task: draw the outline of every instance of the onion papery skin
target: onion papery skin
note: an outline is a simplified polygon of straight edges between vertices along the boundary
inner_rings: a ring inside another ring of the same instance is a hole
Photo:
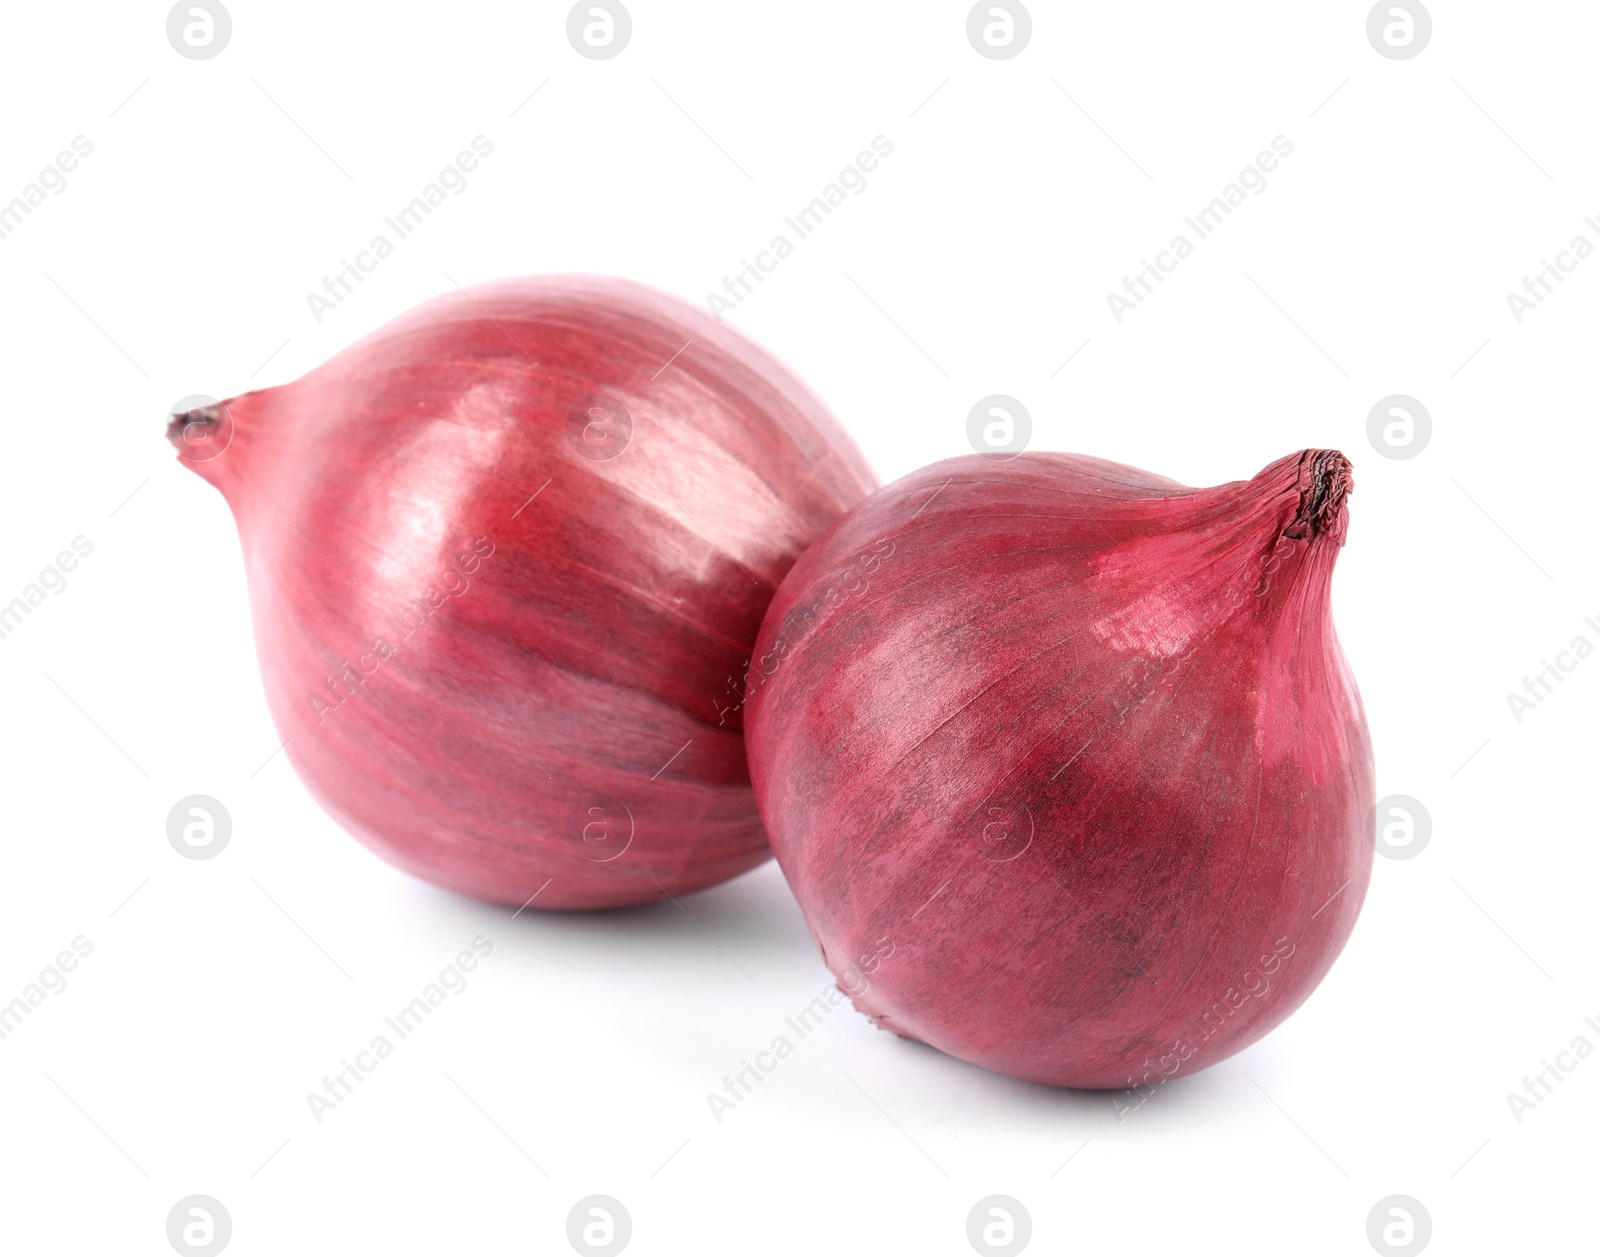
[[[1277,461],[1251,480],[1201,490],[1096,458],[1052,453],[957,458],[923,469],[855,506],[789,573],[766,615],[748,685],[745,722],[755,789],[777,857],[840,988],[880,1026],[994,1071],[1035,1082],[1090,1089],[1150,1088],[1239,1052],[1289,1015],[1322,980],[1352,931],[1371,872],[1374,799],[1371,743],[1360,698],[1335,636],[1328,600],[1332,570],[1346,533],[1350,464],[1335,451],[1305,451]]]
[[[766,603],[800,552],[876,485],[865,460],[826,408],[779,361],[693,305],[625,280],[576,276],[511,279],[451,293],[411,310],[295,382],[174,416],[169,433],[183,460],[225,494],[241,535],[265,693],[289,759],[322,806],[381,857],[426,880],[486,900],[550,909],[614,908],[706,888],[760,864],[770,855],[750,788],[742,737],[742,678]]]

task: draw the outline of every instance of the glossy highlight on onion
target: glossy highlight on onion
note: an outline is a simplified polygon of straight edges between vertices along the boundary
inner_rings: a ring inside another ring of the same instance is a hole
[[[571,909],[633,904],[713,886],[770,856],[749,783],[741,731],[743,674],[762,615],[777,585],[806,546],[876,485],[864,460],[829,412],[780,362],[693,306],[634,283],[597,277],[546,277],[497,282],[444,295],[403,315],[297,381],[173,416],[168,434],[185,462],[226,496],[243,545],[260,664],[272,713],[292,764],[327,811],[386,860],[439,885],[499,903]]]
[[[1306,450],[1274,462],[1253,479],[1202,490],[1092,457],[1032,452],[1006,462],[976,455],[932,465],[884,489],[850,511],[789,573],[766,615],[748,682],[746,725],[755,790],[778,858],[838,985],[879,1025],[1005,1075],[1076,1088],[1150,1088],[1228,1057],[1267,1033],[1311,995],[1351,934],[1371,871],[1374,798],[1372,752],[1362,704],[1336,638],[1329,604],[1331,574],[1348,528],[1349,463],[1335,450]]]

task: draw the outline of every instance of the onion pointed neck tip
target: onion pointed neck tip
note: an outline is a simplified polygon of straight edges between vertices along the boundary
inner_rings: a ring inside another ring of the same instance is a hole
[[[168,440],[177,450],[181,460],[199,472],[202,465],[214,461],[228,449],[232,441],[233,425],[230,402],[220,401],[183,411],[175,411],[169,417],[166,435]],[[215,483],[215,470],[203,474]]]
[[[1329,534],[1337,545],[1343,545],[1347,524],[1346,499],[1353,490],[1352,464],[1339,450],[1305,450],[1300,454],[1299,467],[1300,499],[1293,519],[1283,534],[1286,538],[1314,540]]]
[[[220,423],[220,404],[171,414],[167,428],[167,438],[181,453],[186,452],[197,436],[206,435]]]

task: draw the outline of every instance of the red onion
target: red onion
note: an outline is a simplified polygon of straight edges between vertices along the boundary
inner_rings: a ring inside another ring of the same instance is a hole
[[[741,734],[742,671],[771,593],[800,552],[876,483],[860,454],[823,405],[776,360],[695,307],[632,283],[595,277],[509,280],[447,295],[412,310],[296,382],[176,415],[168,433],[185,461],[225,494],[241,533],[268,702],[295,768],[328,811],[383,857],[429,881],[490,900],[551,909],[634,904],[709,886],[755,866],[770,855],[749,785]]]
[[[756,792],[778,858],[840,987],[880,1025],[1006,1075],[1087,1089],[1142,1087],[1212,1064],[1252,1043],[1297,1008],[1326,973],[1352,930],[1372,867],[1373,766],[1364,712],[1332,627],[1328,586],[1347,525],[1350,464],[1336,451],[1306,451],[1275,462],[1252,480],[1199,490],[1104,460],[1061,454],[958,458],[921,470],[854,507],[788,574],[765,618],[748,684],[746,728]]]

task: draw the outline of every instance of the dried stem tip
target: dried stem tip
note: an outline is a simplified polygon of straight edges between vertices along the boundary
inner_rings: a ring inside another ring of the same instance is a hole
[[[1348,459],[1337,450],[1306,450],[1301,454],[1300,473],[1300,497],[1294,518],[1282,535],[1294,539],[1313,539],[1331,532],[1338,543],[1343,543],[1345,500],[1353,490],[1352,468]]]
[[[180,452],[184,452],[213,435],[221,423],[225,404],[218,402],[201,408],[175,413],[170,417],[166,435],[168,439]]]

